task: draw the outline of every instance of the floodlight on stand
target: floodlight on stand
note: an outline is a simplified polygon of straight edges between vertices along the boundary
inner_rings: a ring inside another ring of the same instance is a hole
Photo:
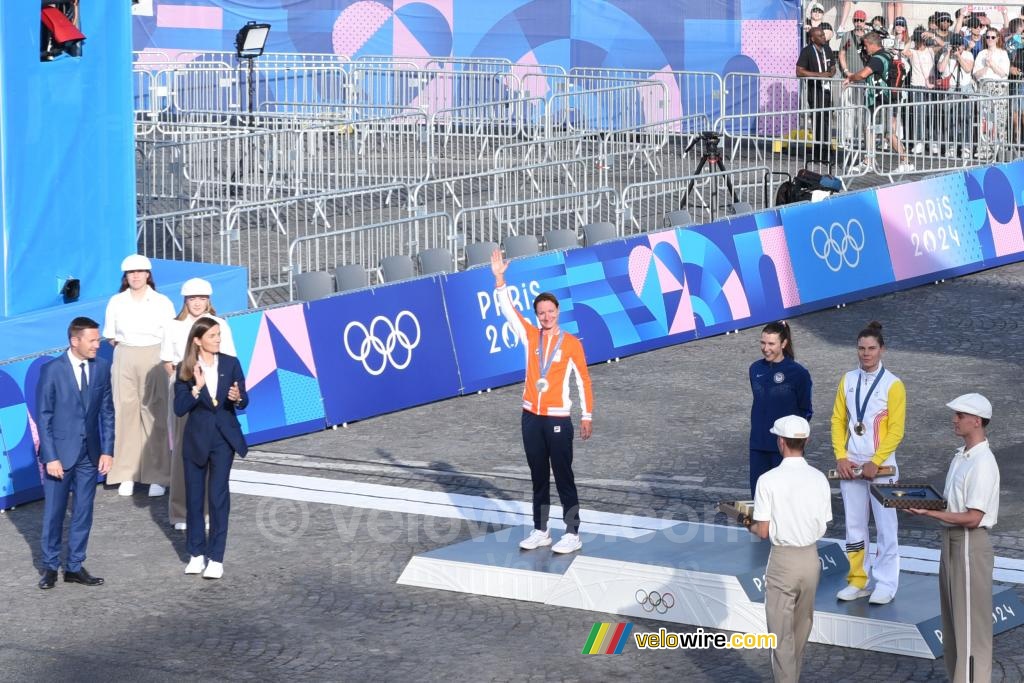
[[[252,59],[262,55],[271,27],[269,23],[258,23],[254,21],[248,21],[238,32],[235,39],[237,56],[244,59]]]

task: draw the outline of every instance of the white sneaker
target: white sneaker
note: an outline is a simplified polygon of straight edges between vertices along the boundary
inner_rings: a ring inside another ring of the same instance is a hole
[[[520,542],[519,547],[524,550],[533,550],[542,546],[549,546],[552,542],[549,529],[542,531],[534,529],[527,538]]]
[[[148,493],[149,497],[156,497],[163,496],[166,492],[166,488],[158,484],[150,484],[149,491]]]
[[[873,159],[867,158],[859,163],[853,170],[857,173],[862,175],[864,174],[876,172],[875,164]]]
[[[848,585],[838,592],[836,596],[837,599],[843,601],[850,601],[871,596],[873,592],[865,588],[861,589],[853,585]]]
[[[935,143],[929,143],[929,153],[934,156],[938,156],[940,153],[940,146]]]
[[[130,481],[126,481],[119,484],[118,495],[123,496],[132,496],[134,489],[134,482]]]
[[[202,577],[205,579],[220,579],[223,575],[223,563],[210,560],[207,564],[205,569],[202,573]]]
[[[959,157],[958,151],[956,145],[951,144],[947,146],[947,156],[954,159]]]
[[[178,522],[173,525],[174,529],[178,531],[183,531],[187,529],[187,524],[184,522]]]
[[[969,160],[972,158],[972,154],[970,150],[966,148],[964,148],[961,153],[961,158],[965,160]]]
[[[190,560],[187,565],[184,573],[187,575],[197,575],[203,573],[205,562],[205,558],[202,556],[191,556]]]
[[[898,174],[913,173],[916,169],[914,165],[908,162],[905,162],[900,164],[895,168],[894,173]]]
[[[912,151],[913,154],[921,154],[924,152],[925,146],[923,142],[918,142],[913,146]]]
[[[882,605],[887,604],[893,600],[895,596],[894,592],[879,587],[872,592],[869,599],[870,604]]]
[[[582,542],[580,538],[577,534],[566,533],[562,537],[552,548],[552,552],[563,554],[574,552],[582,548]]]

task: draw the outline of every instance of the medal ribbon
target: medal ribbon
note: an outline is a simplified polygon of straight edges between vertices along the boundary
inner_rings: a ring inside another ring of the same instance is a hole
[[[871,385],[862,404],[860,399],[861,395],[861,387],[864,381],[860,380],[857,383],[855,398],[856,416],[857,424],[863,424],[864,418],[866,411],[867,405],[872,395],[880,381],[885,371],[884,368],[880,368],[878,373],[875,379]]]
[[[554,347],[550,353],[544,354],[544,333],[541,329],[539,346],[537,351],[539,367],[539,377],[545,380],[551,365],[561,346],[563,338],[560,331],[558,335]]]

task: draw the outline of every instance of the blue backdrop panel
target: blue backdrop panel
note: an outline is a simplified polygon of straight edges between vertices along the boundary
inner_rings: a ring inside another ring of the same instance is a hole
[[[41,482],[42,470],[36,455],[37,434],[36,429],[36,389],[40,368],[53,357],[41,356],[33,359],[0,365],[0,444],[2,451],[0,458],[0,510],[43,497],[43,491]]]
[[[824,302],[855,293],[867,293],[891,284],[894,279],[876,194],[872,191],[832,197],[825,212],[816,204],[802,204],[783,208],[781,212],[789,252],[802,303]]]
[[[525,355],[519,341],[500,313],[494,296],[493,275],[488,267],[480,267],[448,276],[443,282],[444,296],[464,393],[522,381],[525,369]],[[567,286],[563,253],[557,252],[511,261],[505,278],[513,291],[513,300],[528,319],[535,324],[536,319],[532,311],[532,300],[542,291],[552,292],[559,300],[561,328],[572,334],[577,334],[576,311]]]
[[[118,281],[120,260],[135,249],[134,147],[132,122],[131,31],[127,2],[81,2],[81,27],[87,37],[82,58],[63,56],[51,62],[39,62],[40,6],[39,2],[5,2],[0,17],[0,178],[4,257],[0,263],[0,318],[55,305],[62,280],[70,275],[81,279],[82,299],[98,298],[109,291],[109,283]]]
[[[429,278],[400,283],[391,286],[315,301],[308,304],[306,318],[328,425],[339,424],[458,395],[459,379],[439,278]]]
[[[101,286],[92,287],[101,291],[101,296],[51,307],[0,320],[0,359],[11,359],[36,353],[41,350],[67,346],[66,328],[70,321],[77,316],[91,317],[102,325],[108,300],[118,290],[121,274],[116,272],[106,275]],[[169,261],[153,259],[153,276],[159,291],[167,295],[177,308],[182,302],[179,292],[183,282],[192,277],[201,277],[210,281],[214,289],[213,302],[219,314],[245,309],[247,305],[247,270],[241,267]],[[120,259],[115,267],[119,267]]]

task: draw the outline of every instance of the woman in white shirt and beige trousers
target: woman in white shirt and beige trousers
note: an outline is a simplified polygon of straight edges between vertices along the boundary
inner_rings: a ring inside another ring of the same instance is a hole
[[[132,496],[135,482],[150,484],[149,496],[163,495],[170,482],[170,452],[167,428],[168,404],[167,379],[160,357],[164,331],[175,315],[173,305],[167,297],[157,292],[151,274],[152,264],[145,256],[134,254],[125,258],[121,265],[123,274],[120,292],[112,297],[107,304],[103,334],[115,347],[112,368],[112,386],[115,409],[115,444],[114,463],[107,477],[107,484],[119,484],[119,495]]]
[[[201,278],[191,278],[182,284],[181,293],[183,304],[176,318],[170,322],[166,329],[161,352],[161,359],[164,363],[169,379],[169,399],[173,405],[175,376],[175,369],[184,357],[190,332],[196,320],[204,316],[218,322],[221,333],[220,351],[231,356],[237,356],[230,329],[226,321],[216,316],[211,300],[213,289],[211,283]],[[186,529],[186,498],[183,455],[180,448],[187,416],[179,417],[169,410],[168,421],[172,447],[170,493],[168,499],[169,520],[176,530]]]

